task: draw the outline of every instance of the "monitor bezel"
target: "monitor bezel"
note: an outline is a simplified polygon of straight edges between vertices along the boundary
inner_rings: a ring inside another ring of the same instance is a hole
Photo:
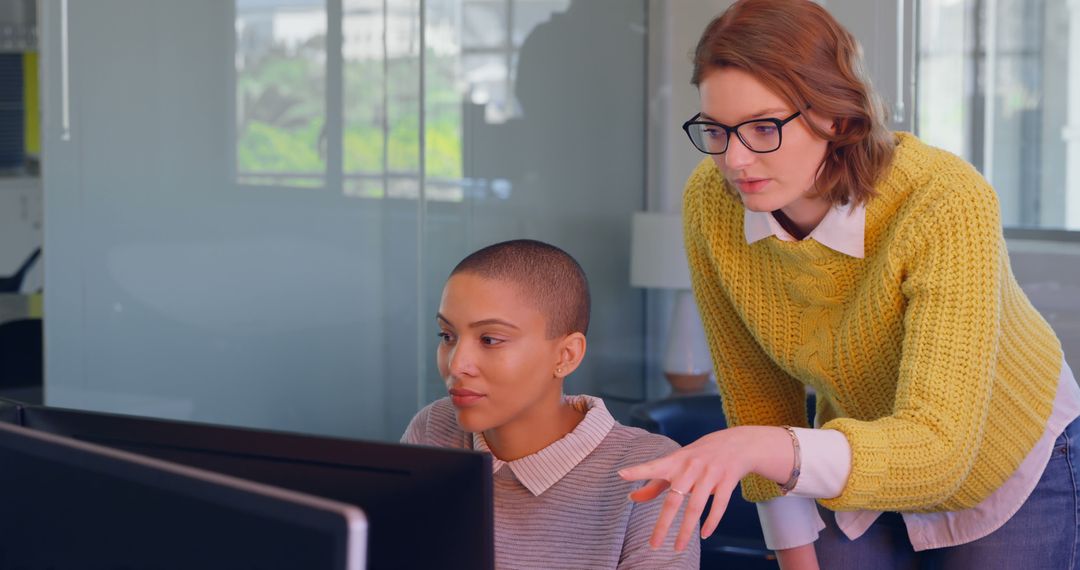
[[[276,461],[372,470],[366,457],[378,456],[381,470],[402,475],[417,474],[430,479],[434,472],[454,466],[454,470],[464,467],[480,476],[473,480],[481,497],[480,510],[467,517],[455,516],[456,528],[469,528],[477,541],[467,552],[471,557],[480,549],[476,569],[494,569],[494,489],[491,455],[478,451],[353,439],[104,412],[29,405],[22,412],[25,426],[103,445],[120,447],[130,452],[152,455],[165,451],[166,460],[176,463],[185,463],[184,453],[194,453],[208,458],[217,454],[229,456],[229,461],[247,459],[268,465]],[[255,473],[233,471],[232,475],[302,492],[365,506],[360,500],[319,488],[321,484],[293,486],[279,478],[261,476]],[[368,548],[369,565],[390,557],[400,561],[401,552]],[[215,471],[215,460],[192,462],[195,467]],[[368,511],[369,524],[378,525],[378,512]]]
[[[286,510],[291,520],[298,521],[307,526],[332,533],[336,542],[335,567],[351,570],[364,570],[366,563],[367,517],[359,507],[329,499],[193,467],[179,464],[16,425],[0,423],[0,445],[20,453],[103,474],[107,476],[204,500],[209,498],[219,505],[267,517],[280,518]],[[4,466],[10,470],[16,466]]]

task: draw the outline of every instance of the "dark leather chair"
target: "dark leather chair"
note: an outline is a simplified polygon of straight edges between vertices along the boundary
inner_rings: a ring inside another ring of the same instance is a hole
[[[742,498],[740,485],[734,492],[721,522],[712,536],[702,542],[701,569],[778,569],[773,552],[766,548],[755,506]],[[631,409],[630,425],[665,435],[681,445],[686,445],[711,432],[726,428],[721,399],[717,394],[708,394],[673,398],[640,404]],[[811,418],[815,407],[812,396],[808,401],[808,408]],[[711,501],[701,516],[703,523],[711,505]]]

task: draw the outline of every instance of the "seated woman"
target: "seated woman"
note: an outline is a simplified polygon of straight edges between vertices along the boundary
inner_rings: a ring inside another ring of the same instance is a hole
[[[698,568],[701,542],[695,540],[683,551],[674,550],[674,536],[652,546],[650,539],[662,502],[633,503],[627,496],[641,485],[621,480],[616,471],[678,450],[678,445],[665,437],[617,424],[598,397],[562,395],[563,380],[579,366],[585,354],[591,301],[586,276],[577,262],[561,249],[538,241],[518,240],[491,245],[468,256],[453,270],[445,286],[436,318],[441,340],[437,354],[438,368],[450,395],[427,406],[414,417],[401,440],[408,443],[480,450],[493,455],[496,565],[501,568]]]

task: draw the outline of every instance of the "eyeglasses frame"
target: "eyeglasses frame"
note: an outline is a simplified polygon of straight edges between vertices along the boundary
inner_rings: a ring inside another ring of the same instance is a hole
[[[682,124],[682,128],[687,135],[695,149],[703,153],[711,155],[723,155],[730,147],[730,138],[733,133],[743,145],[753,153],[764,154],[775,152],[782,146],[783,126],[800,116],[803,111],[797,111],[785,119],[767,118],[757,118],[748,120],[733,126],[728,126],[714,121],[700,120],[701,112],[697,113],[690,119]],[[777,127],[778,141],[776,148],[765,151],[754,150],[739,133],[738,129],[745,125],[757,122],[771,122]],[[709,152],[702,149],[695,143],[689,129],[696,124],[715,126],[725,130],[727,137],[727,143],[723,152]]]

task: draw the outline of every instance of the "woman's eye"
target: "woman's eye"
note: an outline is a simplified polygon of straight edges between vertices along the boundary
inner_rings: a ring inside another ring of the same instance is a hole
[[[773,125],[756,125],[754,129],[758,135],[771,135],[776,132],[776,127]]]
[[[706,137],[715,139],[719,137],[723,131],[721,129],[711,128],[704,129],[704,133]]]
[[[437,335],[440,340],[444,343],[448,343],[452,342],[452,335],[449,333],[444,331],[440,331]]]
[[[502,339],[498,339],[488,336],[482,336],[481,339],[482,344],[489,346],[493,346],[499,344],[504,341],[500,340]]]

